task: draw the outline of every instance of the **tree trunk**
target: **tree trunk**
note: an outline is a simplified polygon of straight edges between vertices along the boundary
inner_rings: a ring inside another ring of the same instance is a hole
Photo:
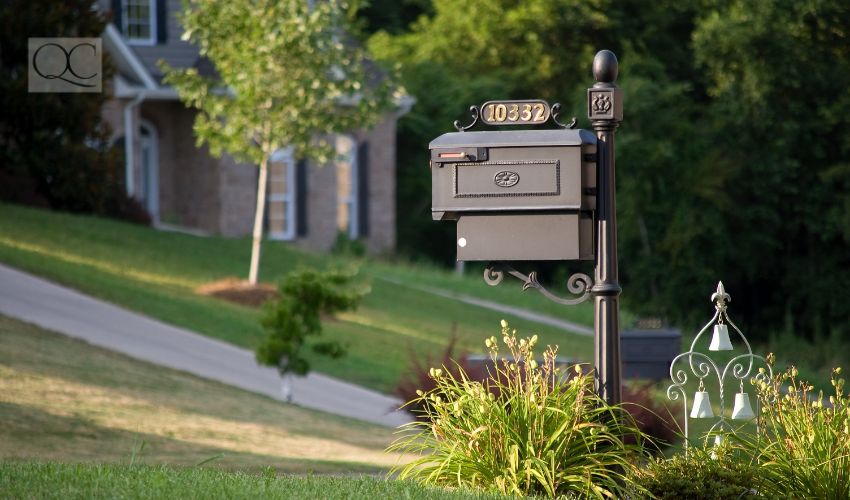
[[[249,282],[253,285],[257,284],[261,246],[261,241],[263,233],[263,224],[266,200],[268,165],[268,158],[267,154],[260,163],[259,180],[258,180],[256,209],[254,223],[252,249],[249,276]]]

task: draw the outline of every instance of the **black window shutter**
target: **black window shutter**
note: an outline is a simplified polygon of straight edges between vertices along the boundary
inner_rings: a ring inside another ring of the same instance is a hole
[[[359,145],[358,152],[357,184],[358,210],[358,224],[359,236],[363,237],[368,236],[369,232],[369,142],[364,142]]]
[[[308,195],[307,190],[308,174],[307,161],[302,159],[297,162],[295,176],[296,187],[295,194],[296,216],[296,236],[300,237],[308,235]]]
[[[112,0],[112,21],[115,26],[119,32],[123,32],[122,13],[121,4],[122,4],[121,0]]]
[[[168,12],[167,10],[168,6],[166,0],[155,0],[156,2],[157,43],[165,43],[167,40],[167,26]]]

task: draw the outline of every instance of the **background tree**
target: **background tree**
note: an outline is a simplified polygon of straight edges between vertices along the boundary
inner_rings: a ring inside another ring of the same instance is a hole
[[[842,270],[850,266],[850,137],[847,133],[850,107],[845,90],[850,84],[850,5],[846,2],[713,0],[702,2],[619,0],[496,0],[433,0],[404,31],[393,20],[384,31],[375,28],[380,19],[371,15],[369,48],[386,65],[400,64],[403,81],[418,103],[399,123],[399,148],[410,153],[399,157],[398,200],[399,248],[412,256],[448,263],[454,259],[453,225],[431,222],[427,143],[441,133],[452,131],[451,121],[465,117],[466,106],[492,99],[539,97],[564,103],[565,111],[578,116],[584,128],[584,89],[592,83],[589,64],[597,49],[610,48],[620,57],[620,85],[627,99],[626,118],[618,133],[618,203],[620,255],[624,307],[640,315],[660,316],[689,329],[705,318],[705,294],[721,277],[736,298],[736,314],[748,334],[763,339],[785,330],[809,337],[831,334],[848,337],[850,312]]]
[[[833,334],[846,336],[850,330],[850,304],[847,300],[846,270],[850,267],[850,145],[850,99],[846,90],[850,85],[850,3],[803,0],[796,2],[769,1],[756,4],[729,0],[709,2],[694,32],[694,51],[699,70],[706,75],[711,102],[712,142],[733,174],[726,186],[736,210],[728,219],[727,245],[734,245],[736,255],[721,262],[726,273],[733,276],[742,292],[741,301],[753,329],[766,326],[813,338]]]
[[[439,134],[454,130],[450,125],[456,118],[467,119],[466,107],[489,99],[543,97],[555,101],[559,98],[571,99],[586,87],[587,78],[574,68],[588,66],[608,22],[601,0],[577,2],[570,0],[435,0],[431,6],[434,14],[420,17],[408,27],[408,31],[392,34],[397,28],[393,25],[372,35],[368,42],[369,50],[378,60],[390,65],[399,64],[405,88],[418,100],[413,110],[399,121],[398,149],[407,153],[398,157],[398,250],[413,257],[425,256],[448,264],[454,260],[454,226],[432,223],[430,215],[430,173],[423,166],[428,164],[427,143]],[[572,103],[565,102],[568,112]]]
[[[368,75],[364,63],[364,52],[346,39],[345,3],[337,0],[310,2],[298,0],[188,0],[181,17],[185,38],[197,45],[202,55],[214,63],[218,77],[202,77],[195,68],[177,69],[165,68],[167,82],[176,88],[185,104],[199,109],[194,125],[198,145],[206,144],[215,157],[227,152],[239,161],[259,166],[259,175],[249,282],[257,283],[269,158],[278,150],[291,146],[296,157],[313,159],[321,163],[327,162],[332,154],[327,135],[373,124],[388,102],[388,86],[380,75]]]
[[[100,37],[107,21],[100,12],[91,8],[93,3],[88,0],[71,0],[60,2],[45,0],[11,0],[0,3],[0,199],[62,210],[118,216],[141,222],[149,220],[143,209],[125,196],[120,166],[122,159],[109,146],[110,131],[101,116],[101,109],[107,97],[107,93],[28,93],[28,37]],[[105,88],[109,85],[112,71],[108,58],[104,58],[101,77]]]

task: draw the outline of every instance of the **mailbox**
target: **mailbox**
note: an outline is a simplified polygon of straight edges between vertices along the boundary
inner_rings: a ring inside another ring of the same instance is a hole
[[[457,258],[462,261],[537,260],[575,260],[594,259],[593,212],[596,207],[596,136],[587,130],[559,129],[555,130],[519,130],[446,133],[430,143],[432,182],[432,215],[435,220],[457,220]]]

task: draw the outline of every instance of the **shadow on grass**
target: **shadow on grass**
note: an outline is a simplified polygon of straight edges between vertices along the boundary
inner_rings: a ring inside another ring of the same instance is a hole
[[[101,426],[85,418],[60,416],[29,406],[0,402],[0,421],[4,422],[0,430],[0,454],[4,461],[57,461],[77,463],[113,463],[162,464],[190,466],[202,463],[229,470],[263,470],[268,467],[287,473],[381,473],[384,469],[363,464],[338,461],[297,459],[232,451],[198,444],[148,433],[134,432]]]

